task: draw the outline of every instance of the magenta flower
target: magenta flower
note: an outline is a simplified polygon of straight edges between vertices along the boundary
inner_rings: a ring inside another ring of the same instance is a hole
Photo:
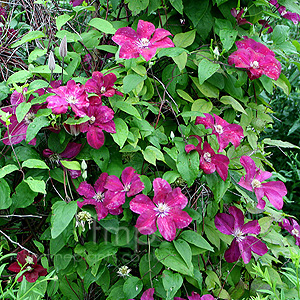
[[[158,229],[162,236],[168,241],[174,240],[176,235],[176,228],[183,228],[188,226],[193,221],[186,211],[181,210],[186,207],[188,200],[182,193],[180,188],[178,187],[173,190],[170,185],[166,180],[157,177],[153,182],[154,196],[153,201],[147,196],[143,194],[137,195],[130,203],[130,209],[134,212],[140,214],[137,220],[136,226],[141,234],[148,235],[154,233]]]
[[[287,190],[283,182],[279,181],[263,182],[272,176],[272,173],[265,171],[260,170],[262,169],[257,168],[254,162],[250,157],[246,156],[242,156],[240,160],[242,165],[246,171],[246,175],[240,179],[239,184],[244,188],[250,191],[254,191],[256,195],[258,202],[257,208],[264,209],[266,203],[263,197],[265,196],[276,209],[282,209],[283,205],[283,197],[287,194]]]
[[[155,289],[153,288],[149,288],[151,289],[146,290],[142,295],[140,299],[141,300],[154,300],[153,296],[154,294]],[[136,300],[134,299],[128,299],[131,300]]]
[[[296,13],[291,13],[293,12],[286,11],[286,7],[284,6],[280,6],[278,9],[278,11],[282,17],[292,21],[296,26],[299,23],[300,19],[300,15]]]
[[[69,105],[75,114],[80,117],[86,116],[82,109],[89,106],[89,102],[87,96],[87,94],[83,86],[80,86],[80,84],[76,84],[74,80],[69,80],[66,86],[61,86],[51,91],[57,95],[49,96],[47,99],[48,105],[47,107],[52,109],[53,114],[65,114],[68,110]]]
[[[94,93],[100,96],[111,97],[115,95],[116,94],[122,96],[123,96],[123,94],[112,87],[117,79],[116,75],[114,73],[110,73],[106,75],[104,75],[97,71],[92,73],[92,78],[87,81],[85,85],[85,87],[86,91],[90,93]]]
[[[122,183],[118,177],[114,175],[108,176],[105,186],[104,187],[110,192],[107,192],[110,198],[112,203],[118,203],[119,206],[125,203],[125,196],[130,197],[134,196],[141,192],[144,188],[144,184],[140,181],[140,175],[135,172],[134,168],[130,167],[126,167],[121,174]],[[117,206],[110,206],[112,210]]]
[[[251,80],[256,79],[262,76],[263,74],[275,80],[279,78],[281,71],[281,65],[279,61],[275,57],[274,52],[269,49],[264,45],[249,38],[247,38],[241,41],[237,41],[236,43],[238,50],[231,54],[228,59],[228,63],[232,66],[234,63],[236,68],[243,68],[247,70],[248,75]]]
[[[43,152],[43,156],[49,158],[50,162],[59,166],[61,165],[60,160],[71,160],[77,156],[80,152],[82,144],[80,144],[73,142],[69,142],[64,151],[60,153],[56,153],[54,152],[50,149],[44,149]],[[81,175],[81,171],[79,170],[74,170],[68,169],[68,170],[72,179],[79,177]]]
[[[199,153],[200,159],[200,167],[204,172],[206,174],[210,174],[215,172],[216,171],[224,181],[226,180],[228,175],[228,171],[229,159],[224,155],[220,154],[216,154],[209,144],[205,141],[203,144],[203,149],[201,149],[202,140],[200,136],[192,136],[197,139],[199,143],[198,143],[197,147],[192,144],[190,144],[185,146],[185,151],[188,153],[193,150],[195,150]]]
[[[215,299],[212,295],[208,294],[201,296],[195,292],[192,292],[191,296],[188,296],[188,300],[213,300]],[[174,300],[186,300],[184,299],[179,297],[175,297]]]
[[[155,56],[156,50],[159,48],[165,48],[174,47],[173,42],[167,36],[172,34],[168,31],[161,28],[155,29],[155,26],[151,23],[143,20],[139,20],[136,32],[132,28],[128,27],[119,28],[116,32],[112,39],[115,43],[121,46],[119,57],[127,59],[136,58],[140,55],[144,57],[146,61],[148,61]]]
[[[263,28],[268,28],[267,33],[272,33],[273,31],[273,29],[270,25],[266,20],[262,20],[262,19],[257,22],[262,25]]]
[[[261,256],[267,253],[268,249],[266,245],[254,236],[249,236],[248,234],[258,235],[261,229],[259,224],[257,220],[253,220],[248,222],[249,223],[244,224],[244,216],[241,210],[234,206],[230,206],[229,211],[230,215],[223,213],[218,213],[215,218],[215,225],[218,230],[222,233],[228,235],[233,235],[234,237],[229,249],[226,250],[224,257],[227,262],[232,263],[237,261],[241,256],[245,264],[249,263],[251,259],[251,251]]]
[[[95,207],[98,218],[98,221],[106,217],[109,213],[115,215],[120,214],[122,211],[121,205],[124,203],[115,202],[119,199],[109,197],[109,195],[106,188],[104,187],[108,176],[108,174],[103,172],[95,183],[94,188],[86,182],[81,182],[77,190],[80,195],[84,196],[84,201],[82,202],[77,201],[78,206],[81,208],[85,205],[94,205]],[[113,207],[113,209],[110,208]]]
[[[284,218],[279,224],[279,225],[290,233],[295,239],[295,241],[296,245],[300,246],[300,227],[297,221],[291,218],[289,218],[289,220]]]
[[[7,19],[7,12],[5,8],[1,7],[0,8],[0,23],[5,23],[5,22]]]
[[[114,116],[114,111],[106,106],[98,105],[91,105],[86,109],[84,111],[85,114],[90,117],[90,120],[80,125],[80,132],[87,132],[87,141],[90,146],[96,149],[98,149],[103,146],[105,140],[103,130],[111,133],[115,133],[115,124],[113,120]]]
[[[231,10],[231,14],[236,20],[238,25],[242,25],[247,24],[253,25],[253,24],[249,22],[244,18],[242,18],[243,13],[244,15],[244,10],[242,7],[239,11],[235,8],[232,8]]]
[[[23,275],[19,277],[17,281],[20,282],[23,280],[23,276],[25,276],[26,280],[31,283],[36,281],[37,280],[39,276],[46,276],[47,274],[47,269],[43,268],[42,266],[37,264],[37,258],[26,250],[23,250],[17,253],[17,262],[13,262],[7,269],[13,272],[18,273],[24,270],[26,270]]]
[[[75,7],[80,5],[85,1],[83,0],[70,0],[70,4],[74,5],[72,6]],[[88,0],[84,0],[87,2],[88,2]]]
[[[244,136],[243,129],[240,125],[236,124],[230,124],[226,121],[218,116],[214,114],[214,119],[209,113],[204,113],[205,117],[197,117],[195,123],[196,124],[203,124],[207,130],[207,128],[212,128],[212,134],[216,135],[219,144],[219,148],[218,152],[222,152],[229,144],[231,142],[236,149],[240,144],[241,140]]]

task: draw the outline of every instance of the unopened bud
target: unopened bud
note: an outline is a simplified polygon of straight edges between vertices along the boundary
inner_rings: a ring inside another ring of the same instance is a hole
[[[67,39],[65,35],[61,42],[59,49],[59,55],[63,58],[67,56]]]
[[[51,72],[53,72],[55,69],[55,60],[54,55],[52,51],[50,51],[48,62],[48,66]]]
[[[87,164],[85,160],[83,159],[81,163],[81,168],[82,170],[86,170],[87,168]]]

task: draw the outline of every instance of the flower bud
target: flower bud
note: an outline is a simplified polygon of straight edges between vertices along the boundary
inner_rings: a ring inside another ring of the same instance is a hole
[[[67,56],[67,40],[65,35],[61,42],[59,49],[59,55],[63,58]]]
[[[54,55],[52,51],[50,51],[48,62],[48,66],[51,72],[53,72],[55,69],[55,60]]]

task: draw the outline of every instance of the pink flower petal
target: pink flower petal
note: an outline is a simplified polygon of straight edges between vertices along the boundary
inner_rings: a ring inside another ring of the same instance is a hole
[[[159,231],[164,238],[168,241],[171,241],[175,239],[176,235],[176,229],[175,224],[172,217],[166,216],[164,217],[158,217],[157,220],[157,224]]]
[[[124,187],[120,180],[117,176],[113,175],[110,175],[109,177],[108,175],[104,188],[109,190],[113,192],[122,191],[123,191]]]
[[[242,211],[236,207],[234,206],[230,206],[228,210],[231,215],[233,216],[234,220],[234,229],[241,229],[241,228],[244,224],[244,215]]]
[[[285,185],[280,181],[275,181],[273,182],[267,182],[262,184],[262,187],[265,195],[273,206],[277,209],[279,210],[282,209],[283,205],[283,198],[287,193],[287,191]]]
[[[237,239],[234,239],[231,244],[229,249],[226,250],[224,256],[225,260],[229,263],[232,263],[237,261],[240,257],[241,256],[239,246],[236,240]]]
[[[222,233],[228,235],[232,235],[234,230],[234,226],[235,222],[233,216],[229,215],[225,213],[218,213],[215,218],[214,222],[217,229]]]
[[[173,35],[168,31],[162,28],[157,28],[153,35],[153,36],[150,41],[152,44],[157,42],[160,41],[165,40],[166,37],[171,36]],[[172,41],[170,39],[171,43],[169,41],[168,44],[172,46],[167,46],[169,47],[174,47],[174,45]],[[164,48],[166,47],[161,47]]]
[[[137,34],[132,28],[128,27],[124,27],[118,29],[112,39],[115,43],[122,46],[127,43],[134,43],[138,38]]]
[[[182,210],[178,208],[174,208],[170,213],[170,214],[172,217],[176,228],[184,228],[188,226],[192,221],[192,219],[188,214],[187,212],[183,211]]]
[[[82,145],[82,144],[77,143],[73,142],[69,142],[64,151],[61,153],[60,154],[61,157],[67,159],[71,159],[77,156],[80,152]]]
[[[158,194],[162,192],[165,193],[171,193],[172,191],[172,189],[169,183],[165,180],[161,178],[156,178],[155,180],[154,178],[153,185],[154,195],[156,196]]]
[[[152,210],[148,210],[146,211],[145,211],[138,217],[137,222],[135,227],[138,229],[141,234],[148,235],[152,234],[157,231],[156,222],[156,212]]]
[[[151,289],[146,290],[143,294],[141,298],[141,300],[154,300],[153,296],[154,294],[154,290],[155,292],[154,288],[149,288]]]
[[[261,241],[255,237],[253,236],[248,236],[247,238],[252,251],[258,255],[262,256],[268,252],[268,249],[266,245]]]
[[[101,148],[103,146],[104,142],[104,135],[101,129],[97,127],[93,126],[91,126],[88,131],[87,136],[87,140],[89,145],[94,148],[97,149]]]
[[[81,195],[85,197],[86,198],[93,198],[95,195],[95,191],[93,187],[85,181],[86,182],[81,182],[79,186],[76,191]]]
[[[152,210],[156,207],[149,197],[143,194],[140,194],[133,198],[130,202],[130,209],[134,212],[140,214],[141,214],[148,210]]]
[[[248,264],[250,261],[252,256],[251,251],[251,244],[252,244],[250,240],[249,241],[249,236],[245,237],[244,238],[242,241],[238,243],[238,247],[239,247],[242,258],[245,264]]]
[[[241,227],[241,230],[243,234],[253,234],[258,235],[260,233],[261,229],[259,224],[257,220],[253,220],[251,221],[250,221]]]
[[[137,28],[137,35],[139,39],[144,38],[150,40],[151,36],[154,32],[155,30],[155,26],[151,23],[146,21],[140,20],[139,20]]]
[[[99,193],[99,192],[102,193],[106,190],[104,187],[105,184],[107,179],[108,175],[107,173],[102,173],[99,177],[95,183],[94,187],[96,192]]]
[[[165,202],[168,206],[177,208],[184,209],[186,206],[188,202],[188,200],[186,196],[182,194],[181,189],[178,187],[174,189],[173,190],[171,193],[169,193],[165,200]]]

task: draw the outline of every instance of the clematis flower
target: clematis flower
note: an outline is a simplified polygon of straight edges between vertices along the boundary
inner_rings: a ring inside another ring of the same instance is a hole
[[[272,33],[273,31],[273,29],[270,25],[266,20],[262,20],[262,19],[257,22],[262,25],[263,28],[268,28],[267,33]]]
[[[18,273],[24,270],[26,270],[23,275],[19,277],[17,281],[20,282],[22,281],[24,276],[28,282],[35,282],[38,278],[40,276],[46,276],[47,274],[47,269],[43,268],[41,265],[37,264],[37,258],[26,250],[23,250],[17,253],[17,262],[13,262],[7,269],[13,272]]]
[[[80,86],[80,84],[76,84],[74,80],[69,80],[66,86],[61,86],[55,89],[52,89],[52,92],[56,94],[48,97],[47,99],[48,105],[47,107],[51,109],[54,114],[64,114],[67,112],[69,105],[77,116],[82,117],[85,115],[82,109],[89,106],[89,102],[87,96],[87,94],[83,86]]]
[[[155,26],[151,23],[143,20],[139,20],[136,32],[132,28],[128,27],[119,28],[116,32],[112,39],[115,43],[121,46],[119,57],[127,59],[136,58],[140,55],[144,57],[146,61],[148,61],[155,56],[156,50],[159,48],[165,48],[174,47],[173,42],[167,36],[172,34],[168,31],[161,28],[155,29]]]
[[[135,172],[134,168],[130,167],[126,167],[121,174],[121,178],[122,182],[120,180],[117,176],[113,175],[108,176],[107,180],[105,184],[104,188],[108,190],[107,194],[110,198],[111,204],[109,207],[110,209],[114,209],[121,205],[125,203],[125,196],[130,197],[134,196],[141,192],[144,188],[144,184],[140,181],[140,175]]]
[[[153,296],[154,294],[155,289],[153,288],[149,288],[151,289],[146,290],[142,295],[140,299],[141,300],[154,300]],[[131,300],[136,300],[134,299],[128,299]]]
[[[246,156],[242,156],[240,160],[242,165],[246,171],[246,175],[240,179],[239,184],[244,188],[250,191],[254,191],[256,195],[258,202],[257,208],[264,209],[266,203],[262,198],[265,196],[276,209],[282,209],[283,205],[283,197],[287,194],[287,190],[283,182],[279,181],[263,182],[272,176],[272,173],[265,171],[260,170],[262,169],[257,168],[254,162],[250,157]]]
[[[197,117],[195,123],[196,124],[203,124],[207,130],[207,128],[212,128],[212,132],[217,138],[219,144],[219,148],[218,152],[222,152],[229,144],[231,142],[236,149],[240,144],[241,140],[244,136],[243,129],[240,125],[236,124],[230,124],[226,121],[218,116],[214,114],[214,119],[209,113],[204,113],[205,117]]]
[[[70,0],[70,4],[74,5],[72,6],[75,7],[80,5],[85,1],[83,0]],[[88,2],[88,0],[84,0],[87,2]]]
[[[263,74],[275,80],[279,78],[281,71],[281,65],[279,61],[275,57],[274,52],[269,49],[264,45],[249,38],[245,38],[244,40],[236,42],[238,50],[231,54],[228,59],[228,63],[231,65],[235,64],[235,68],[242,68],[246,69],[249,77],[252,80],[256,79],[262,76]]]
[[[115,124],[113,120],[114,116],[114,111],[106,106],[100,105],[91,105],[87,108],[83,110],[85,114],[90,117],[90,120],[84,123],[79,126],[81,132],[87,132],[87,141],[90,146],[96,149],[98,149],[103,146],[105,140],[103,130],[112,133],[116,132],[115,128]]]
[[[200,136],[192,136],[197,139],[199,143],[198,143],[197,147],[192,144],[190,144],[185,146],[185,151],[188,153],[193,150],[195,150],[199,153],[200,157],[200,167],[204,172],[206,174],[210,174],[215,172],[216,171],[224,181],[226,180],[228,175],[228,171],[229,159],[224,155],[220,154],[216,154],[209,144],[205,141],[203,145],[203,149],[201,149],[202,140]]]
[[[208,294],[201,296],[195,292],[192,292],[191,296],[188,296],[188,300],[213,300],[215,299],[212,295]],[[174,300],[186,300],[184,299],[179,297],[175,297]]]
[[[108,176],[108,174],[103,172],[95,183],[94,187],[86,182],[81,182],[77,190],[80,195],[84,196],[84,201],[82,202],[77,201],[78,206],[81,208],[85,205],[94,205],[97,213],[98,221],[106,217],[109,213],[115,215],[120,214],[122,211],[121,207],[123,203],[116,202],[121,199],[118,198],[111,198],[107,192],[107,189],[104,187]]]
[[[85,85],[85,88],[87,92],[94,93],[100,96],[111,97],[115,95],[116,94],[122,96],[123,96],[123,94],[112,87],[117,79],[116,75],[114,73],[110,73],[106,75],[104,75],[97,71],[92,73],[92,78],[87,81]]]
[[[176,235],[176,228],[183,228],[188,226],[193,221],[186,211],[181,210],[186,207],[188,200],[182,193],[180,188],[178,187],[173,190],[170,185],[166,180],[157,177],[153,182],[154,195],[153,202],[148,196],[141,194],[132,199],[130,203],[130,209],[134,212],[140,214],[137,220],[136,227],[141,234],[148,235],[154,233],[158,229],[162,236],[168,241],[174,240]]]
[[[290,233],[295,239],[295,241],[296,245],[300,246],[300,226],[297,221],[291,218],[287,219],[284,218],[279,224],[279,225]]]
[[[296,13],[293,13],[289,11],[287,11],[285,6],[280,6],[278,9],[278,11],[282,17],[292,21],[296,26],[299,23],[300,19],[300,15]]]
[[[82,144],[80,144],[73,142],[69,142],[64,151],[60,153],[56,153],[54,152],[50,149],[44,149],[43,152],[43,156],[49,158],[50,162],[55,164],[59,167],[61,165],[60,160],[71,160],[76,157],[79,153],[81,149]],[[81,175],[81,171],[79,170],[74,170],[68,169],[68,170],[72,179],[79,177]]]
[[[237,261],[241,256],[245,264],[249,263],[251,259],[251,251],[261,256],[267,253],[268,249],[266,245],[257,238],[248,234],[258,235],[261,229],[259,224],[257,220],[253,220],[248,222],[249,223],[244,224],[244,216],[241,210],[234,206],[230,206],[229,211],[230,215],[223,213],[218,213],[215,218],[215,225],[218,230],[222,233],[228,235],[233,235],[234,237],[229,249],[226,250],[224,257],[227,262],[232,263]]]
[[[249,22],[244,18],[242,18],[243,13],[244,15],[244,10],[242,7],[239,11],[235,8],[232,8],[231,10],[231,14],[236,20],[238,25],[242,25],[247,24],[253,25],[253,24]]]

